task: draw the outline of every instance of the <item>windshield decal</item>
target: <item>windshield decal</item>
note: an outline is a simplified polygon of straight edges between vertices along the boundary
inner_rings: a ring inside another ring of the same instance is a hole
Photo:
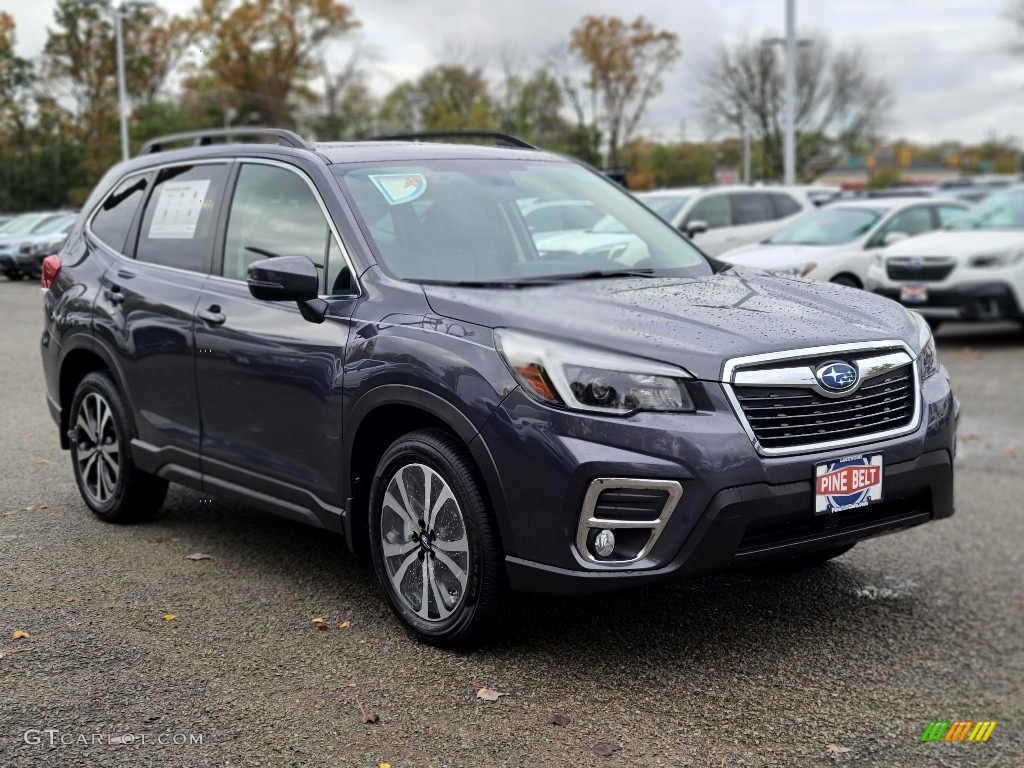
[[[427,187],[427,181],[424,174],[370,174],[369,178],[381,193],[390,205],[398,205],[410,202],[422,196]]]

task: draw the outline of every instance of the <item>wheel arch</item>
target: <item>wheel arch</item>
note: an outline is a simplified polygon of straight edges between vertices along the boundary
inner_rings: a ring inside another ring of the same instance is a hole
[[[844,270],[837,273],[830,278],[828,282],[844,285],[849,285],[849,281],[853,283],[853,287],[863,289],[864,283],[860,277],[854,273],[848,270]]]
[[[90,337],[80,335],[70,342],[70,347],[66,347],[60,362],[58,378],[58,394],[61,411],[60,436],[62,449],[69,448],[68,435],[71,405],[78,386],[84,377],[94,371],[105,370],[111,374],[118,389],[128,408],[128,417],[134,431],[134,411],[130,394],[124,386],[120,371],[113,357],[107,349]]]
[[[369,491],[378,462],[390,445],[401,436],[418,429],[435,428],[445,431],[457,438],[466,448],[477,469],[488,506],[493,512],[501,541],[507,541],[505,533],[507,514],[500,479],[495,462],[479,434],[479,428],[456,406],[437,394],[415,387],[404,385],[386,385],[374,389],[359,400],[345,421],[345,453],[343,466],[347,469],[344,495],[346,499],[345,535],[350,549],[356,551],[364,544],[368,529]]]

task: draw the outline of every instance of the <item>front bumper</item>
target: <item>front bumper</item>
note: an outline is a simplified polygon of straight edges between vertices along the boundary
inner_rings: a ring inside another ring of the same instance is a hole
[[[563,593],[597,591],[686,577],[825,549],[949,516],[953,513],[953,453],[958,407],[944,373],[929,378],[921,388],[923,418],[916,432],[888,440],[825,452],[770,458],[759,456],[731,410],[721,385],[705,383],[696,414],[638,414],[627,419],[600,418],[545,409],[518,391],[509,396],[480,433],[500,471],[500,487],[489,490],[504,496],[505,519],[499,521],[506,552],[507,573],[513,588],[525,591]],[[598,563],[580,554],[576,539],[583,501],[593,479],[605,477],[678,481],[683,495],[649,552],[637,561],[621,567]],[[885,500],[869,506],[830,516],[815,516],[812,481],[815,463],[857,453],[883,453]]]
[[[927,301],[922,303],[906,303],[903,305],[929,318],[971,321],[993,321],[1009,319],[1024,319],[1024,313],[1011,286],[1005,282],[993,281],[961,284],[947,288],[929,288]],[[900,288],[874,287],[874,293],[900,302]]]

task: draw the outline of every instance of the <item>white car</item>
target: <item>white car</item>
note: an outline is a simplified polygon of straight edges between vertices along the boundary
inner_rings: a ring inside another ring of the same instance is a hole
[[[815,201],[808,196],[807,188],[767,187],[690,187],[637,193],[636,197],[688,236],[705,253],[715,257],[729,250],[766,239],[786,225],[794,216],[815,207]]]
[[[1016,187],[991,195],[954,221],[947,229],[897,244],[878,254],[868,273],[867,289],[896,300],[920,313],[934,326],[944,320],[989,321],[1008,319],[1024,321],[1024,187]]]
[[[730,251],[718,258],[724,262],[761,269],[777,274],[821,280],[859,288],[864,287],[868,270],[876,253],[885,246],[944,226],[965,211],[969,205],[961,201],[905,198],[876,199],[837,202],[809,212],[795,219],[786,227],[762,243]]]

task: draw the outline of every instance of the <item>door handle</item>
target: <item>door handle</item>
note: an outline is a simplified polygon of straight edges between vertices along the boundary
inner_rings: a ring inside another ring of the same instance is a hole
[[[114,304],[120,304],[125,301],[125,297],[121,292],[120,286],[112,285],[110,288],[104,289],[103,294],[107,300]]]
[[[220,306],[215,304],[204,310],[198,310],[196,314],[199,318],[212,325],[219,325],[225,322],[227,316],[221,312]]]

